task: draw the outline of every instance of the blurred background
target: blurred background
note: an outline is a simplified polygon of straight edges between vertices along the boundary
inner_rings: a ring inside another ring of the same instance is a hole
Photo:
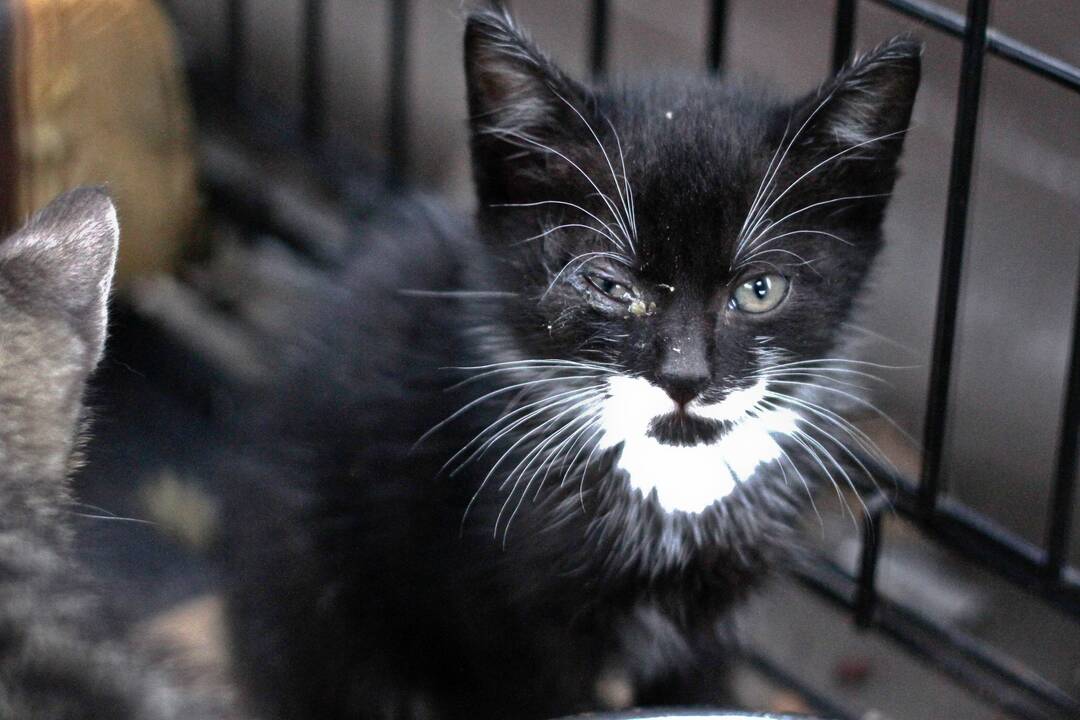
[[[145,609],[145,622],[182,637],[213,663],[215,498],[226,484],[211,471],[223,445],[218,430],[241,388],[257,386],[272,370],[285,307],[364,238],[365,228],[411,192],[428,193],[468,213],[472,205],[461,55],[463,5],[453,0],[83,0],[0,0],[0,66],[8,80],[0,92],[0,225],[9,224],[72,184],[107,181],[119,201],[124,235],[112,350],[96,387],[99,421],[79,495],[88,505],[85,554]],[[1040,553],[1049,533],[1080,270],[1080,94],[991,55],[985,60],[940,476],[947,500]],[[1056,706],[1018,694],[1011,706],[950,655],[929,658],[901,634],[860,631],[847,609],[811,591],[805,579],[781,578],[739,618],[748,642],[739,687],[749,707],[825,711],[850,717],[921,718],[1069,717],[1080,704],[1080,605],[1074,595],[1052,601],[969,560],[978,547],[958,553],[923,521],[890,517],[883,521],[876,587],[888,602],[916,610],[953,632],[952,647],[971,644],[1060,700]],[[908,479],[919,476],[963,46],[960,40],[878,2],[855,2],[854,46],[863,50],[897,33],[915,32],[926,44],[922,85],[886,230],[888,243],[851,334],[865,359],[891,366],[874,402],[897,426],[853,407],[856,417]],[[704,72],[713,56],[725,75],[762,83],[790,97],[813,89],[832,69],[836,0],[515,1],[509,5],[521,24],[572,74],[586,79],[596,67],[595,7],[604,7],[603,66],[617,78]],[[1080,5],[1070,0],[1014,0],[992,4],[992,30],[1075,68],[1080,65]],[[854,578],[864,553],[862,528],[835,506],[808,520],[807,539],[824,561]],[[956,13],[962,23],[965,2],[898,3]],[[1065,551],[1071,566],[1080,562],[1080,532],[1073,527]],[[1066,496],[1075,527],[1080,495]]]

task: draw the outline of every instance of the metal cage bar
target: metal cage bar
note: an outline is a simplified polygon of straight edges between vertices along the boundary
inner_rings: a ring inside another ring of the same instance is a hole
[[[1080,285],[1078,285],[1072,331],[1072,342],[1069,372],[1065,387],[1065,396],[1056,461],[1053,490],[1049,512],[1050,518],[1046,541],[1047,555],[1046,560],[1047,578],[1050,583],[1062,582],[1067,560],[1067,547],[1073,520],[1073,504],[1078,467],[1078,435],[1080,431]]]
[[[856,0],[837,0],[834,21],[834,32],[832,50],[832,67],[834,72],[838,72],[851,57],[854,40],[856,21]]]
[[[594,78],[601,78],[606,74],[608,61],[608,43],[610,11],[608,0],[592,0],[589,38],[589,67]]]
[[[922,511],[928,514],[934,509],[940,489],[940,478],[948,416],[948,401],[960,290],[960,286],[976,138],[975,134],[978,115],[989,11],[989,0],[969,0],[967,27],[965,34],[949,184],[939,285],[930,382],[925,421],[921,478],[919,498]]]
[[[728,13],[727,0],[713,0],[709,5],[708,28],[706,58],[706,67],[709,72],[718,74],[724,70],[724,60],[726,33],[726,28]]]
[[[387,132],[389,157],[388,178],[391,185],[400,185],[404,180],[409,168],[408,84],[409,16],[409,0],[392,0],[390,4],[389,17],[389,76],[387,104]]]
[[[226,78],[225,84],[230,96],[235,103],[239,103],[243,92],[243,69],[246,39],[246,8],[247,4],[245,0],[229,0],[226,9]]]
[[[1042,720],[1049,717],[1076,717],[1080,712],[1080,703],[1041,676],[978,639],[881,598],[868,624],[898,643],[914,655],[925,659],[942,672],[969,689],[976,695],[1016,716]],[[856,584],[846,572],[828,560],[805,565],[797,571],[797,578],[809,590],[833,603],[842,611],[849,611],[855,604],[858,591]]]
[[[743,648],[739,656],[758,672],[778,685],[796,690],[815,711],[832,720],[859,720],[865,716],[835,701],[822,692],[806,683],[795,674],[779,665],[763,653],[754,648]]]
[[[876,574],[883,544],[883,534],[884,528],[883,513],[888,505],[887,497],[879,494],[868,503],[862,525],[862,543],[856,591],[853,601],[856,622],[861,627],[869,627],[874,613],[877,606],[878,596],[876,589]]]
[[[302,80],[301,131],[305,139],[310,143],[317,143],[323,137],[325,110],[323,29],[325,13],[325,0],[305,0],[301,39],[303,71]]]
[[[987,33],[987,52],[1074,92],[1080,92],[1080,69],[990,28]],[[967,26],[965,17],[928,0],[871,0],[956,37],[963,37]]]

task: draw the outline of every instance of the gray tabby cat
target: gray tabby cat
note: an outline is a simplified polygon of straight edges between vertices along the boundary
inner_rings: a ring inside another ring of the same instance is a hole
[[[155,720],[227,716],[216,701],[175,684],[156,661],[108,633],[110,611],[72,556],[73,534],[66,520],[73,503],[67,478],[78,461],[79,436],[86,420],[81,400],[86,379],[101,358],[106,332],[106,307],[117,253],[118,229],[115,207],[103,190],[86,188],[66,193],[33,217],[23,229],[0,243],[0,720],[72,719]]]

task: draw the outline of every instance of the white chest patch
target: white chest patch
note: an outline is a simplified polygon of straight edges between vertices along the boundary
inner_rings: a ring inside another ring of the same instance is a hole
[[[660,505],[667,511],[699,512],[730,494],[738,483],[749,481],[759,466],[777,460],[782,452],[772,433],[790,433],[796,429],[797,415],[787,410],[766,410],[758,404],[764,399],[765,383],[761,381],[750,388],[733,392],[721,402],[710,405],[689,404],[687,411],[696,416],[734,423],[733,427],[712,443],[687,446],[665,445],[647,434],[652,419],[674,411],[675,404],[662,389],[643,379],[618,376],[608,380],[609,392],[601,414],[603,432],[599,446],[605,449],[624,444],[617,466],[628,474],[630,485],[646,496],[655,489]]]

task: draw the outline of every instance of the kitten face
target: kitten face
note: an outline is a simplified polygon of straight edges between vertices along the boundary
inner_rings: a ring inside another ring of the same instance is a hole
[[[106,303],[117,252],[118,230],[115,208],[102,190],[85,188],[62,195],[37,214],[18,233],[0,241],[0,492],[9,493],[43,479],[59,486],[66,473],[76,431],[84,382],[100,358],[105,338]]]
[[[481,14],[471,18],[466,40],[474,157],[482,230],[500,261],[499,288],[517,293],[506,315],[515,335],[508,358],[569,360],[566,383],[551,382],[543,391],[550,395],[580,388],[561,402],[567,418],[589,416],[563,435],[594,449],[613,449],[632,490],[651,493],[667,511],[700,512],[752,479],[758,466],[782,459],[775,437],[800,433],[799,385],[834,372],[824,364],[881,242],[880,227],[918,83],[920,45],[900,38],[877,48],[807,97],[790,104],[778,103],[707,80],[590,90],[566,77],[500,14]]]

